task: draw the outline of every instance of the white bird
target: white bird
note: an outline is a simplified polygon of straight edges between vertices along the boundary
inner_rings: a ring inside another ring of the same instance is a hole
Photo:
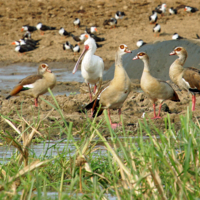
[[[83,57],[84,53],[85,55],[82,61],[81,68],[82,77],[84,78],[86,83],[88,84],[90,96],[90,101],[92,101],[92,95],[90,87],[90,84],[95,85],[94,90],[95,93],[97,88],[96,84],[99,83],[99,88],[101,87],[103,75],[104,68],[104,64],[103,59],[98,56],[94,55],[95,52],[97,48],[96,44],[94,39],[92,38],[87,34],[84,36],[89,38],[84,42],[84,49],[79,58],[72,72],[74,74],[77,70],[82,57]]]
[[[155,32],[154,36],[158,36],[159,38],[159,34],[161,31],[161,26],[157,23],[153,28],[153,32]]]
[[[79,18],[75,18],[75,20],[73,22],[74,25],[78,27],[80,27],[80,19]]]
[[[138,48],[146,44],[146,42],[145,42],[141,39],[137,41],[136,44],[136,45]]]
[[[183,37],[179,36],[178,33],[174,33],[172,36],[172,39],[175,40],[183,39]]]

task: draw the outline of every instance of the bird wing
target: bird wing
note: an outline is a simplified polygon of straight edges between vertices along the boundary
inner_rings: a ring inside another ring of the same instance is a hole
[[[23,86],[25,85],[29,85],[34,83],[38,80],[43,78],[43,76],[41,75],[31,75],[23,79],[18,83]]]

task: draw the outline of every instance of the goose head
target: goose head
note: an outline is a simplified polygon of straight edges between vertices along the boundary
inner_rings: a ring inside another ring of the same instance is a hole
[[[140,52],[132,59],[135,60],[139,59],[144,60],[149,60],[149,59],[148,55],[144,52]]]
[[[187,58],[187,50],[186,52],[185,48],[181,47],[177,47],[168,55],[177,55],[179,57],[186,56]]]
[[[42,75],[47,72],[51,73],[51,70],[49,69],[47,64],[43,63],[39,65],[38,70],[38,74],[41,75]]]
[[[133,53],[128,49],[127,45],[123,44],[121,44],[118,48],[118,54],[122,56],[123,55],[127,53]]]

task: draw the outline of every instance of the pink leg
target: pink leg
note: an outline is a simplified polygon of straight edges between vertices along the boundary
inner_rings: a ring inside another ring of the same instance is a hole
[[[35,107],[38,107],[38,98],[35,98]]]
[[[95,83],[94,90],[94,95],[96,92],[97,87]]]
[[[118,125],[118,123],[112,123],[110,115],[110,111],[111,110],[107,109],[108,113],[108,115],[111,126],[112,129],[115,129],[121,125],[121,121]],[[119,115],[121,115],[121,109],[119,109]]]
[[[154,113],[154,117],[151,119],[160,119],[161,117],[160,116],[160,112],[162,104],[160,104],[159,109],[158,116],[156,116],[156,115],[155,102],[153,105]]]
[[[195,95],[192,95],[192,111],[196,110],[195,109],[196,97]]]
[[[162,105],[162,102],[159,106],[159,111],[157,117],[157,119],[161,119],[160,114],[161,109]]]

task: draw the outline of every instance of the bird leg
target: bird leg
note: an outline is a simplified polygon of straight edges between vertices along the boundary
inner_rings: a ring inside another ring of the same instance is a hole
[[[161,109],[162,105],[162,103],[160,103],[159,108],[158,114],[157,117],[159,119],[161,119],[160,114]]]
[[[196,97],[195,95],[192,95],[192,111],[196,110],[195,109]]]
[[[35,98],[35,107],[38,107],[38,98]]]
[[[161,117],[160,116],[160,112],[162,104],[163,103],[160,104],[159,109],[158,116],[156,116],[156,112],[155,103],[153,105],[154,113],[154,117],[151,119],[160,119]]]
[[[115,129],[123,124],[121,122],[119,123],[112,123],[110,115],[110,111],[111,110],[107,109],[108,113],[108,115],[110,123],[112,129]],[[119,116],[121,115],[121,109],[118,110]],[[121,118],[120,117],[120,119],[121,119]]]
[[[92,102],[92,95],[90,85],[88,82],[89,93],[90,97],[90,102]],[[91,111],[91,115],[88,117],[92,118],[93,114],[93,112],[94,108],[92,107]]]
[[[95,83],[94,89],[93,93],[94,92],[95,95],[97,87]]]

